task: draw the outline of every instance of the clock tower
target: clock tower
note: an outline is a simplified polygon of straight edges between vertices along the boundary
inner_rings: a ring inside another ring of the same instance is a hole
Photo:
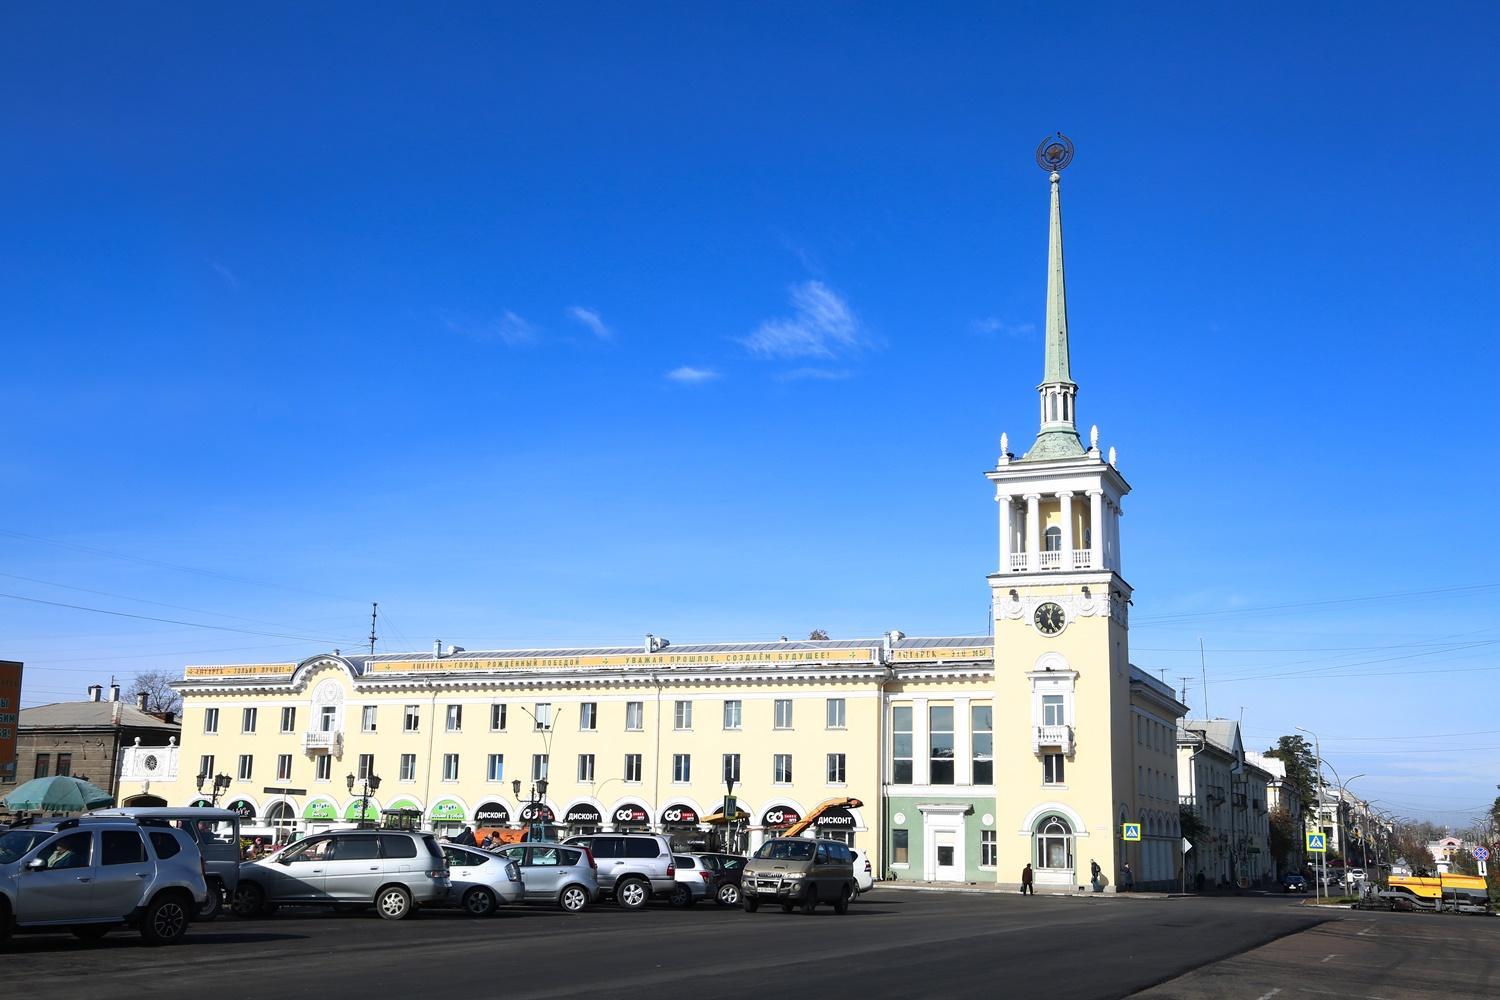
[[[1131,589],[1122,577],[1119,526],[1122,499],[1131,489],[1116,467],[1114,451],[1100,455],[1097,426],[1090,429],[1088,448],[1079,438],[1075,405],[1079,386],[1071,378],[1060,200],[1060,172],[1072,161],[1073,145],[1060,134],[1041,145],[1036,158],[1051,180],[1044,369],[1039,392],[1039,431],[1022,457],[1011,455],[1004,434],[997,466],[985,474],[994,484],[999,516],[999,567],[989,578],[994,622],[996,760],[1014,763],[995,769],[998,881],[1009,882],[1030,862],[1038,886],[1075,887],[1089,883],[1092,861],[1097,861],[1111,889],[1116,884],[1118,824],[1136,811],[1127,626]]]

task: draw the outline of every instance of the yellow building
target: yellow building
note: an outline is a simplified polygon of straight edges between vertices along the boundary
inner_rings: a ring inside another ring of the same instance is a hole
[[[1039,433],[1023,457],[1010,455],[1005,435],[991,480],[999,510],[998,566],[989,577],[994,631],[988,636],[912,638],[895,631],[877,639],[679,646],[648,636],[639,647],[366,655],[316,655],[299,663],[186,668],[181,763],[152,756],[159,772],[124,775],[124,794],[191,802],[219,776],[224,801],[278,832],[359,818],[365,776],[381,780],[368,811],[410,807],[439,829],[546,821],[568,833],[601,828],[669,829],[685,844],[723,839],[751,847],[832,798],[859,802],[827,812],[821,830],[869,851],[881,875],[898,879],[1016,883],[1029,863],[1039,887],[1072,888],[1089,883],[1096,862],[1102,887],[1173,885],[1180,866],[1176,730],[1186,710],[1168,686],[1129,664],[1128,630],[1132,591],[1122,574],[1120,517],[1129,486],[1092,429],[1086,449],[1078,437],[1069,353],[1058,172],[1072,157],[1064,139],[1038,152],[1051,181],[1046,336]],[[734,778],[735,822],[724,828],[725,776]]]

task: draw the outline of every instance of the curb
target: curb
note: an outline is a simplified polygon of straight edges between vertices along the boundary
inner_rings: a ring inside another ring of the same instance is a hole
[[[912,891],[999,895],[1021,895],[1018,890],[1000,888],[971,884],[957,884],[949,885],[891,881],[876,883],[876,889],[890,889]],[[1189,898],[1178,894],[1153,893],[1147,892],[1111,893],[1043,892],[1033,894],[1042,898],[1067,899],[1123,899],[1128,898],[1149,899]]]

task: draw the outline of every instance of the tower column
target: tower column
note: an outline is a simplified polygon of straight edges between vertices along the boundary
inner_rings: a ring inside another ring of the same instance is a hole
[[[1040,565],[1041,538],[1040,515],[1039,505],[1040,494],[1025,494],[1027,506],[1026,519],[1026,537],[1027,567],[1028,571],[1036,571]]]
[[[1074,547],[1073,532],[1073,499],[1074,493],[1070,491],[1060,491],[1056,494],[1060,502],[1061,536],[1060,570],[1072,570],[1072,552]]]
[[[1000,507],[999,572],[1006,573],[1011,571],[1010,558],[1013,544],[1012,507],[1012,496],[999,494],[996,498]]]
[[[1120,548],[1120,527],[1119,520],[1123,515],[1123,507],[1116,504],[1114,515],[1111,519],[1113,556],[1113,569],[1123,575]]]
[[[1104,568],[1104,534],[1103,491],[1091,489],[1088,493],[1090,500],[1090,569],[1097,570]]]

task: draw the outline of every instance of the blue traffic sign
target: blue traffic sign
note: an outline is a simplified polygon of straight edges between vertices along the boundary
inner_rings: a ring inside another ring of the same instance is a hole
[[[1488,849],[1482,846],[1475,846],[1471,852],[1473,857],[1477,860],[1481,861],[1485,861],[1489,858],[1489,853]]]
[[[1306,847],[1307,851],[1315,853],[1327,852],[1326,838],[1326,834],[1309,832],[1306,836]]]

